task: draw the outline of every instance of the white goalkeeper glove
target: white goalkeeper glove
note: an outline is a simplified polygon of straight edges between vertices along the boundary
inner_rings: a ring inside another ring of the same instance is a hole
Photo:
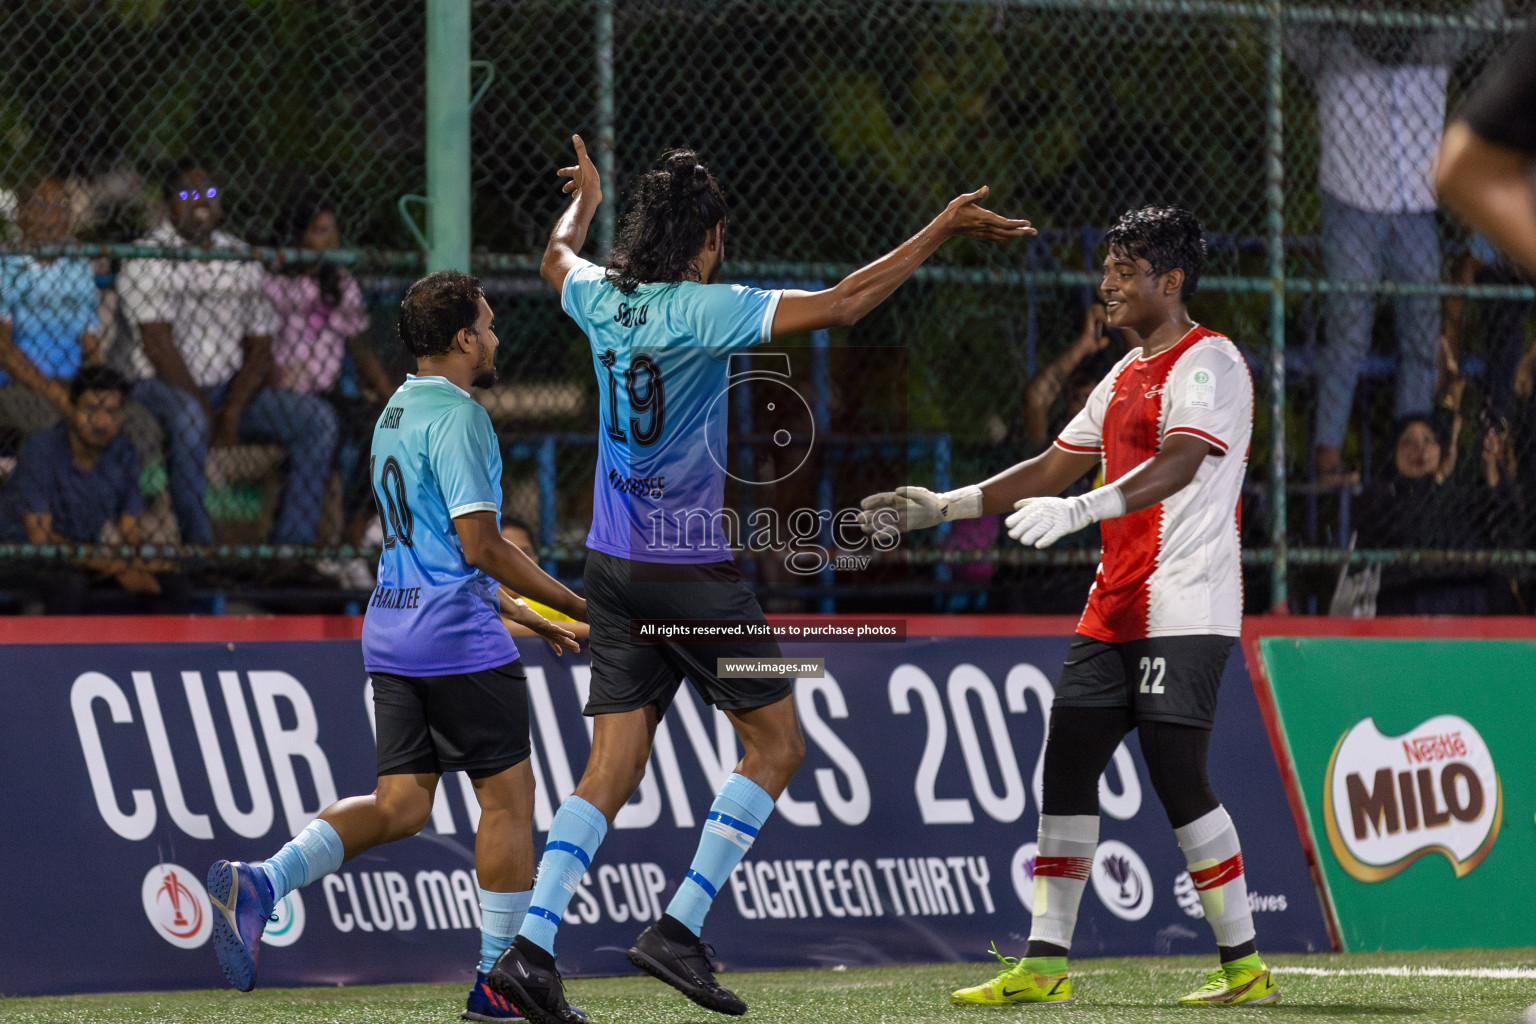
[[[938,494],[922,487],[907,486],[869,496],[862,500],[858,521],[865,535],[894,528],[899,533],[931,527],[942,522],[978,518],[982,512],[982,492],[979,486],[972,485]]]
[[[1015,506],[1016,510],[1006,518],[1009,536],[1023,545],[1044,549],[1050,546],[1063,536],[1081,529],[1094,522],[1123,515],[1126,511],[1125,499],[1119,487],[1112,484],[1072,498],[1040,497],[1020,500]]]

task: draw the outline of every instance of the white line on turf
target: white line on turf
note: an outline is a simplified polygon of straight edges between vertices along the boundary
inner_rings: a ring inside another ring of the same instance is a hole
[[[1536,968],[1456,968],[1393,966],[1343,969],[1278,966],[1270,969],[1275,973],[1333,977],[1338,976],[1438,977],[1474,978],[1479,979],[1536,979]]]

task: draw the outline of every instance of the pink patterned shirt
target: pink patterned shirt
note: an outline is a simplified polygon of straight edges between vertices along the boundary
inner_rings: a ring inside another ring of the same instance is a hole
[[[318,281],[306,275],[268,275],[264,291],[278,314],[280,326],[274,337],[274,360],[278,368],[279,387],[302,394],[317,394],[329,391],[339,377],[348,339],[368,328],[370,322],[356,279],[343,270],[340,303],[329,308],[322,299]]]

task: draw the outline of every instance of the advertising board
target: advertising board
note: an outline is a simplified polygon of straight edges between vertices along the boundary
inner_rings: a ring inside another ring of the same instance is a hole
[[[137,636],[145,642],[0,644],[0,724],[14,773],[4,801],[12,830],[0,849],[0,865],[16,883],[0,945],[0,992],[19,994],[216,987],[223,984],[207,940],[211,925],[202,878],[215,858],[263,859],[336,797],[371,792],[375,770],[369,684],[356,639],[250,640],[285,633],[236,625],[190,630],[179,622],[174,643],[117,623],[94,628],[98,640]],[[825,675],[796,682],[808,757],[745,861],[722,890],[705,928],[727,969],[981,960],[990,942],[1016,952],[1028,932],[1043,739],[1070,624],[1029,636],[1030,620],[971,624],[980,635],[908,635],[895,643],[785,644],[785,654],[825,658]],[[472,847],[479,811],[466,777],[444,776],[429,825],[419,836],[368,852],[285,900],[264,939],[263,986],[470,980],[479,943]],[[645,782],[617,820],[568,910],[557,948],[567,974],[629,973],[623,953],[640,929],[661,913],[689,863],[712,796],[740,756],[730,725],[685,687],[661,725]],[[1174,837],[1149,785],[1130,736],[1102,780],[1103,834],[1074,943],[1074,955],[1196,953],[1214,950]],[[1261,944],[1268,951],[1326,949],[1328,936],[1241,656],[1228,666],[1210,768],[1241,833]],[[579,710],[591,676],[587,662],[525,644],[536,776],[536,843],[582,771],[591,732]]]
[[[1536,798],[1531,785],[1536,766],[1530,735],[1536,720],[1529,688],[1536,641],[1511,639],[1267,636],[1257,642],[1302,817],[1345,950],[1529,946],[1536,943],[1536,883],[1529,868],[1536,850]]]

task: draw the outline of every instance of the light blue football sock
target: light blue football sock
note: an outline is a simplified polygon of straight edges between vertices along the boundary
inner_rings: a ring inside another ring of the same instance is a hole
[[[510,893],[489,891],[482,888],[479,892],[479,902],[481,913],[481,948],[478,969],[482,974],[489,971],[503,950],[511,944],[523,922],[532,897],[532,890]]]
[[[325,821],[317,818],[286,844],[271,858],[257,865],[266,875],[272,887],[275,902],[281,901],[287,894],[339,869],[344,861],[344,853],[342,841],[335,828]]]
[[[773,810],[774,800],[765,790],[744,776],[733,773],[726,781],[712,805],[696,853],[689,870],[665,912],[686,926],[697,935],[701,932],[704,919],[717,893],[753,844],[759,830]]]
[[[607,831],[607,821],[599,809],[573,794],[563,802],[553,819],[538,870],[531,903],[518,933],[553,955],[555,937],[560,920]]]

